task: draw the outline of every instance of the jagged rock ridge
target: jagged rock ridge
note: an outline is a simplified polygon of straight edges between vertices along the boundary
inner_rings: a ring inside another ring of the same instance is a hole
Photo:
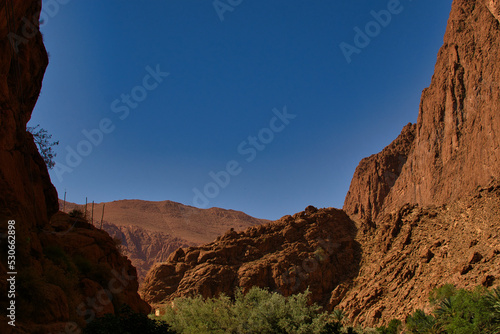
[[[240,211],[220,209],[221,208],[200,209],[170,201],[157,202],[137,200],[122,200],[105,203],[94,204],[94,222],[99,229],[104,205],[104,222],[102,228],[114,238],[121,240],[120,251],[131,260],[133,265],[137,268],[139,281],[142,282],[152,265],[166,261],[169,255],[180,247],[194,246],[210,242],[231,228],[239,231],[249,227],[269,222],[268,220],[254,218]],[[60,200],[60,205],[68,212],[74,209],[85,211],[85,205],[79,205],[68,202],[64,204]],[[91,221],[91,206],[87,205],[87,216]]]
[[[392,152],[387,149],[361,162],[355,174],[343,208],[356,219],[376,221],[378,214],[384,211],[389,212],[397,209],[406,203],[425,205],[440,205],[455,200],[481,186],[500,178],[500,69],[497,62],[500,57],[499,0],[454,0],[443,45],[439,52],[435,70],[430,87],[423,91],[414,139],[407,142],[410,149],[402,154],[404,162],[393,186],[376,176],[392,166],[383,163],[376,167],[378,161],[390,161]],[[383,195],[368,201],[365,193],[371,189],[383,189]],[[373,168],[363,168],[370,164]]]
[[[257,227],[252,227],[242,232],[231,230],[211,243],[200,247],[180,248],[164,263],[156,266],[150,271],[145,281],[143,292],[145,299],[151,303],[163,303],[180,296],[200,294],[205,297],[213,297],[222,294],[233,295],[237,286],[247,292],[252,286],[266,287],[286,295],[301,291],[309,287],[313,293],[313,300],[324,305],[328,305],[331,292],[338,284],[356,276],[360,257],[359,245],[354,240],[356,233],[355,225],[343,211],[335,209],[317,209],[309,206],[306,211]]]

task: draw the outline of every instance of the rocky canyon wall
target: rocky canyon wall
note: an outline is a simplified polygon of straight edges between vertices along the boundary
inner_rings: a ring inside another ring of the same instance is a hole
[[[38,152],[32,135],[26,131],[26,125],[30,118],[41,89],[42,81],[48,62],[42,36],[38,29],[41,0],[0,1],[0,237],[1,251],[0,268],[1,318],[0,333],[29,333],[74,332],[96,316],[113,312],[123,304],[129,304],[135,311],[147,313],[150,309],[148,304],[141,300],[137,292],[138,287],[135,269],[126,258],[119,253],[110,236],[81,221],[72,221],[66,214],[56,214],[58,210],[57,192],[51,183],[45,162]],[[15,227],[15,263],[7,261],[7,240],[13,243],[12,232],[8,240],[9,224]],[[14,278],[15,284],[7,283],[7,272],[18,272],[8,275]],[[6,299],[8,289],[15,292],[15,298]],[[88,303],[100,297],[101,303]],[[15,311],[6,309],[15,303]]]
[[[453,201],[481,186],[485,186],[494,179],[500,179],[500,53],[499,4],[497,0],[454,0],[444,39],[444,44],[439,52],[431,85],[423,91],[413,141],[405,127],[402,134],[406,140],[403,150],[398,152],[400,172],[394,166],[394,146],[400,147],[401,137],[379,153],[362,161],[356,171],[344,204],[345,211],[357,220],[376,220],[380,213],[396,210],[406,203],[425,205],[439,205]],[[381,176],[394,169],[389,178]]]

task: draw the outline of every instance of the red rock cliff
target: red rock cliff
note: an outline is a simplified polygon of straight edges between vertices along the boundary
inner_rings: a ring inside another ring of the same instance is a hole
[[[343,208],[356,219],[375,220],[382,211],[391,212],[406,203],[425,205],[437,205],[448,203],[481,186],[486,186],[491,180],[500,178],[500,69],[498,65],[500,57],[499,0],[454,0],[443,45],[439,52],[431,85],[423,91],[414,140],[406,134],[406,145],[400,146],[401,137],[378,154],[362,161],[356,171]],[[397,153],[401,161],[407,160],[402,164],[400,174],[394,173],[390,182],[380,176],[393,169],[394,147],[402,147],[402,151]]]
[[[81,221],[76,221],[61,213],[57,215],[58,207],[57,192],[51,183],[46,165],[39,153],[31,135],[25,129],[39,95],[48,58],[38,26],[41,4],[40,0],[0,1],[0,231],[2,248],[5,249],[8,221],[15,220],[16,234],[16,266],[7,270],[6,252],[2,251],[0,260],[1,316],[0,333],[27,333],[72,332],[78,327],[82,327],[95,316],[113,312],[124,303],[131,305],[134,310],[141,312],[149,312],[149,306],[139,298],[135,268],[118,251],[110,236]],[[6,324],[7,297],[6,271],[17,271],[16,282],[16,327]],[[97,298],[98,303],[88,303]]]

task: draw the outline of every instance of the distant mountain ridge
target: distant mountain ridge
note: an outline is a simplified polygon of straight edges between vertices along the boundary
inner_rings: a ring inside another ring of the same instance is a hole
[[[120,250],[129,258],[137,269],[139,281],[143,280],[148,271],[155,263],[164,262],[173,251],[180,247],[195,246],[211,242],[230,229],[238,231],[254,226],[269,222],[268,220],[254,218],[242,212],[217,208],[201,209],[171,201],[162,201],[158,202],[139,200],[121,200],[111,202],[94,204],[93,217],[94,225],[100,229],[101,218],[104,217],[102,228],[113,237],[121,240]],[[60,209],[69,212],[74,209],[85,211],[85,205],[60,201]],[[88,203],[87,208],[87,218],[92,221],[92,203]]]

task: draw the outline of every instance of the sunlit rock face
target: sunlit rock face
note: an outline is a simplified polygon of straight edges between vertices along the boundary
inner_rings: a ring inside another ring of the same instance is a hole
[[[498,65],[500,43],[499,0],[454,0],[443,45],[439,52],[431,85],[423,91],[420,106],[420,110],[413,139],[409,138],[399,154],[403,162],[400,172],[395,168],[390,182],[383,176],[388,166],[385,162],[394,158],[393,146],[398,145],[399,138],[382,152],[367,159],[375,167],[365,168],[367,161],[363,160],[357,170],[343,208],[356,219],[376,221],[380,213],[396,210],[406,203],[425,205],[440,205],[457,199],[480,186],[486,186],[491,180],[500,178],[500,69]]]

